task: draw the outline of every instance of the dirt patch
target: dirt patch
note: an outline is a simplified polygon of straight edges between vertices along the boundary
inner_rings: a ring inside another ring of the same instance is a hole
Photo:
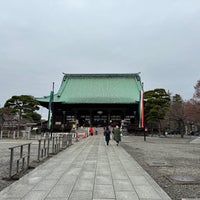
[[[124,149],[144,168],[172,199],[176,200],[180,200],[183,198],[200,198],[200,182],[198,181],[200,177],[200,144],[196,143],[190,143],[197,137],[190,137],[180,138],[180,136],[173,136],[165,138],[153,137],[148,137],[145,143],[143,136],[129,136],[127,137],[123,137],[123,140],[121,144]],[[195,177],[195,181],[191,181],[191,176],[192,177]],[[186,183],[186,179],[190,180]],[[171,179],[168,178],[171,177]]]

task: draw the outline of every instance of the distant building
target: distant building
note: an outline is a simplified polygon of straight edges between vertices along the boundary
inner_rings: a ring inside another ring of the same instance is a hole
[[[17,116],[13,114],[0,114],[0,139],[5,138],[13,138],[11,139],[20,138],[29,139],[30,137],[31,129],[34,127],[38,127],[38,125],[37,123],[30,122],[30,120],[26,119],[19,120],[18,116]],[[41,126],[41,122],[39,125],[40,126]]]
[[[140,77],[138,73],[134,74],[64,74],[64,76],[60,87],[58,91],[54,96],[53,101],[53,124],[54,130],[66,129],[69,124],[75,123],[81,126],[105,126],[111,124],[119,124],[123,121],[130,123],[138,127],[140,115],[140,96],[142,89],[142,85]],[[49,107],[50,96],[45,96],[47,97],[37,98],[41,105],[47,108]]]

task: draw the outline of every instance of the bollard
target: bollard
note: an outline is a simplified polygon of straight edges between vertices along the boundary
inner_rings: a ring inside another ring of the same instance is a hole
[[[58,142],[57,147],[58,145],[57,154],[60,150],[60,136],[58,136]]]
[[[47,157],[49,157],[49,151],[50,143],[50,139],[48,137],[47,150]]]
[[[13,153],[14,149],[13,148],[9,149],[11,150],[10,159],[10,163],[9,176],[10,180],[12,176],[12,172],[13,158]]]
[[[52,153],[54,153],[54,137],[51,139],[53,140],[52,143]]]
[[[38,145],[38,159],[37,157],[38,163],[40,161],[40,157],[41,145],[41,140],[38,140],[39,144]]]
[[[28,146],[28,151],[27,164],[27,168],[29,168],[30,160],[30,155],[31,147],[31,143],[29,143]]]
[[[43,152],[42,159],[45,155],[46,158],[46,140],[44,140],[43,146],[44,150]]]

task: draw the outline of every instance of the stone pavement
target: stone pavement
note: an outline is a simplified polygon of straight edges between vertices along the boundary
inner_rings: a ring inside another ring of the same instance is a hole
[[[106,147],[103,135],[95,135],[82,140],[56,155],[51,158],[23,177],[22,178],[0,192],[0,200],[107,200],[160,200],[162,199],[167,200],[171,199],[167,195],[158,185],[141,167],[122,147],[116,145],[112,139],[110,145]]]

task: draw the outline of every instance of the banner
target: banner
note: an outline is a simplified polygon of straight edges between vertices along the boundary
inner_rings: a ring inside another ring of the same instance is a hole
[[[48,118],[48,129],[50,130],[51,129],[52,117],[53,103],[53,99],[54,93],[52,90],[50,93],[49,105]]]
[[[144,128],[144,92],[145,91],[141,90],[140,95],[140,104],[139,108],[140,106],[140,112],[139,110],[140,114],[139,127],[142,128]]]

